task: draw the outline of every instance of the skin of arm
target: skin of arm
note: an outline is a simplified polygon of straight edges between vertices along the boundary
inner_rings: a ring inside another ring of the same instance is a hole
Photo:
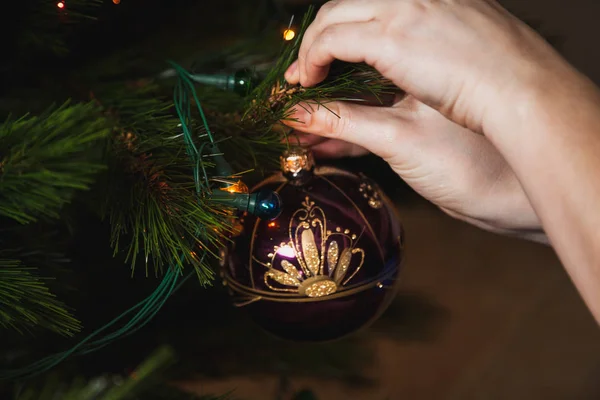
[[[514,171],[538,216],[549,240],[567,271],[596,319],[600,321],[600,91],[590,80],[579,73],[565,62],[557,61],[553,76],[532,79],[532,85],[524,89],[516,106],[507,110],[506,114],[498,113],[488,119],[489,123],[484,126],[485,134],[501,153]]]

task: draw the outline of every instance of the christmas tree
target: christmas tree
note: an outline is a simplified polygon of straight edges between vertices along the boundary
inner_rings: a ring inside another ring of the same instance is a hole
[[[313,15],[311,8],[304,16],[281,13],[266,0],[250,14],[246,2],[233,1],[236,12],[228,15],[218,34],[209,28],[189,29],[192,17],[180,24],[189,28],[171,27],[171,36],[194,35],[169,46],[162,59],[143,48],[157,37],[141,37],[131,25],[140,12],[150,12],[146,25],[179,7],[191,6],[184,1],[168,6],[162,2],[80,0],[60,1],[30,0],[17,3],[13,12],[4,14],[5,37],[15,38],[6,48],[11,57],[3,62],[3,86],[0,108],[5,118],[0,129],[0,323],[7,348],[2,352],[0,377],[17,399],[50,398],[60,392],[64,398],[124,399],[138,396],[144,376],[151,376],[172,356],[167,349],[155,354],[125,379],[91,378],[92,374],[68,384],[73,368],[67,371],[65,380],[46,376],[60,370],[65,360],[94,353],[122,337],[128,337],[147,325],[176,290],[189,280],[189,285],[208,287],[214,282],[219,251],[235,224],[236,197],[244,192],[238,189],[276,165],[280,151],[288,145],[287,132],[279,121],[292,117],[290,109],[303,100],[325,105],[327,101],[369,93],[380,95],[392,87],[374,71],[362,65],[340,65],[327,81],[315,88],[290,87],[283,79],[283,73],[294,59],[303,33]],[[89,303],[97,284],[108,282],[103,291],[137,282],[129,298],[123,298],[98,312],[90,325],[80,317],[99,310]],[[200,7],[208,15],[216,15],[214,4]],[[159,398],[154,377],[153,398]],[[113,268],[97,265],[108,261]]]

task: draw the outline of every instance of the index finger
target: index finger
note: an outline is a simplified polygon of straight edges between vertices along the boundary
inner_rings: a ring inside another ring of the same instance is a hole
[[[324,29],[333,24],[353,22],[367,22],[375,18],[381,10],[383,1],[363,0],[333,0],[324,4],[318,12],[314,20],[307,29],[303,36],[298,55],[298,67],[288,78],[292,84],[298,82],[306,75],[305,67],[303,62],[309,49],[312,45],[315,39],[321,34]]]
[[[381,31],[381,27],[378,22],[366,22],[330,25],[315,39],[307,52],[304,60],[299,59],[298,68],[305,70],[300,76],[300,85],[309,87],[319,83],[327,76],[330,64],[336,60],[352,63],[364,62],[379,70],[380,73],[384,73],[379,55],[384,47],[386,57],[392,59],[396,50],[390,46]]]

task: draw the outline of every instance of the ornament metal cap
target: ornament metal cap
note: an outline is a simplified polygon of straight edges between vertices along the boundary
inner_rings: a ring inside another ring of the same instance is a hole
[[[281,170],[284,176],[289,179],[290,183],[298,185],[301,185],[307,182],[312,176],[315,165],[314,158],[311,150],[303,147],[295,146],[284,151],[280,158],[281,166]]]

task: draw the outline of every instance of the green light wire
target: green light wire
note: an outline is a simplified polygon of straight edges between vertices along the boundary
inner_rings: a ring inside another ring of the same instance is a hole
[[[196,190],[199,195],[203,195],[211,192],[210,180],[203,161],[203,153],[207,145],[217,145],[210,128],[199,99],[190,73],[174,62],[170,61],[169,62],[176,72],[178,77],[178,81],[175,87],[174,96],[174,103],[177,114],[181,122],[186,149],[195,166],[194,171],[194,178],[196,186]],[[193,97],[204,127],[208,142],[203,142],[199,149],[196,147],[190,127],[192,119],[191,114],[191,110],[190,97]],[[199,174],[202,173],[202,180]]]
[[[49,370],[71,356],[76,355],[85,355],[100,349],[120,338],[129,336],[141,329],[151,321],[172,294],[176,291],[192,276],[193,272],[189,273],[177,284],[181,271],[171,267],[165,274],[160,284],[150,295],[83,339],[67,351],[57,353],[43,358],[22,368],[0,371],[0,380],[21,380],[33,377]],[[170,62],[177,72],[179,78],[174,91],[174,100],[175,108],[181,123],[186,150],[194,165],[193,174],[197,195],[203,195],[210,192],[210,181],[202,157],[205,146],[211,144],[216,144],[201,106],[189,73],[175,63]],[[209,142],[203,142],[198,151],[190,127],[192,120],[191,113],[190,92],[194,99],[201,117]],[[123,326],[112,333],[96,340],[92,340],[108,329],[134,312],[134,316]],[[203,233],[205,227],[197,227],[196,236]],[[201,256],[201,263],[205,259],[206,253]]]
[[[175,290],[179,289],[182,285],[192,274],[188,274],[177,286],[178,272],[170,268],[165,275],[160,285],[152,294],[111,321],[89,335],[83,339],[69,350],[48,356],[23,368],[0,372],[0,379],[7,380],[26,379],[47,371],[60,363],[70,356],[87,354],[105,346],[116,339],[130,335],[148,323]],[[129,322],[115,332],[103,338],[93,341],[94,338],[133,312],[141,308]],[[134,325],[140,321],[143,321],[137,326]]]

